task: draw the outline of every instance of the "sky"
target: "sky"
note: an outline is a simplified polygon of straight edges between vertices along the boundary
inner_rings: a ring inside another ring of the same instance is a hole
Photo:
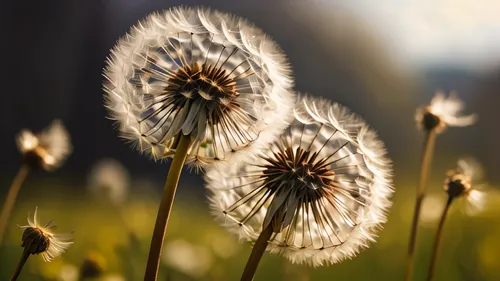
[[[475,69],[491,69],[500,65],[500,0],[484,0],[480,1],[468,0],[407,0],[403,1],[389,0],[373,1],[369,0],[339,1],[321,1],[334,6],[341,6],[360,16],[371,25],[378,29],[380,34],[385,37],[386,41],[400,58],[409,60],[415,65],[450,64],[460,67]]]

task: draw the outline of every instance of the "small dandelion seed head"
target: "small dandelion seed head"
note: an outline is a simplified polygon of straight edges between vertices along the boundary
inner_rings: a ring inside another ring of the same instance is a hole
[[[120,205],[126,200],[130,186],[130,181],[131,181],[129,173],[122,163],[114,159],[108,158],[104,158],[94,164],[88,176],[88,187],[90,192],[99,200],[106,202],[110,202],[116,205]]]
[[[34,134],[28,130],[22,130],[17,136],[16,140],[19,151],[21,152],[24,164],[32,168],[41,168],[50,171],[55,169],[62,165],[72,150],[69,134],[64,127],[61,121],[55,119],[45,130],[38,134]]]
[[[33,220],[28,218],[28,226],[20,226],[24,231],[22,237],[22,247],[31,254],[40,254],[46,262],[50,262],[55,258],[59,256],[72,244],[72,234],[56,234],[52,231],[56,228],[51,221],[44,226],[41,226],[38,222],[37,209],[35,209]]]
[[[210,192],[211,208],[223,225],[246,241],[255,241],[261,231],[271,225],[274,232],[267,247],[270,252],[281,254],[293,262],[316,266],[335,263],[347,258],[353,258],[361,248],[368,247],[369,241],[373,241],[377,230],[386,221],[386,212],[391,205],[390,198],[393,192],[391,184],[392,169],[383,144],[363,120],[349,111],[344,107],[326,100],[307,96],[301,98],[294,110],[295,119],[284,133],[266,148],[240,164],[229,167],[209,169],[205,177]]]
[[[464,102],[457,97],[456,93],[452,92],[448,98],[442,91],[438,91],[435,96],[431,101],[430,105],[418,109],[415,117],[418,127],[426,131],[434,131],[437,133],[443,132],[447,127],[452,126],[463,127],[473,125],[477,120],[477,115],[473,114],[467,115],[460,115],[465,106]]]
[[[463,198],[464,206],[465,204],[464,210],[467,214],[472,215],[482,210],[484,203],[484,191],[479,190],[484,186],[477,182],[482,179],[483,174],[481,166],[475,159],[469,158],[459,159],[457,168],[447,172],[447,176],[444,185],[444,189],[451,198]]]
[[[116,120],[122,136],[132,142],[141,152],[145,152],[157,159],[168,158],[174,154],[180,134],[189,135],[192,141],[187,161],[198,167],[230,159],[235,160],[254,151],[285,128],[291,118],[291,110],[296,99],[291,91],[292,84],[291,71],[285,55],[271,38],[242,18],[208,9],[176,7],[159,13],[152,14],[132,28],[128,34],[120,40],[111,53],[104,71],[106,99],[106,104],[112,119]]]

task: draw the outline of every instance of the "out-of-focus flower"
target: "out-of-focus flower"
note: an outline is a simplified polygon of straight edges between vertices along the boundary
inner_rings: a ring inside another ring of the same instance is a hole
[[[54,120],[45,130],[38,134],[34,134],[29,130],[26,129],[21,131],[18,135],[16,140],[18,148],[22,155],[24,164],[28,165],[33,168],[36,168],[40,167],[46,170],[53,170],[57,168],[62,164],[72,151],[69,134],[60,120]]]
[[[304,263],[315,266],[335,263],[347,258],[353,258],[361,248],[368,247],[368,242],[374,240],[376,230],[386,221],[386,212],[391,205],[390,198],[393,192],[391,184],[392,166],[383,144],[363,120],[342,106],[323,99],[303,97],[295,107],[295,120],[281,136],[254,157],[226,169],[208,169],[206,177],[207,187],[211,192],[211,206],[215,214],[229,230],[238,234],[244,240],[255,241],[262,230],[272,225],[273,232],[267,250],[281,254],[293,262]]]
[[[167,265],[185,274],[194,278],[198,278],[205,275],[211,267],[213,262],[213,257],[208,249],[199,245],[194,245],[184,240],[174,240],[166,243],[162,257],[162,261]]]
[[[70,264],[66,264],[62,266],[60,270],[58,280],[63,281],[78,281],[79,273],[78,268],[75,266]]]
[[[431,101],[431,104],[417,110],[416,117],[417,125],[422,129],[428,131],[434,130],[438,133],[442,132],[449,126],[465,127],[474,124],[477,120],[477,115],[475,114],[465,115],[461,116],[461,112],[465,106],[464,102],[457,97],[456,93],[452,92],[447,99],[444,92],[438,91],[435,96]]]
[[[482,166],[475,160],[471,158],[460,159],[456,169],[448,171],[447,176],[445,180],[444,189],[452,199],[462,198],[465,206],[464,211],[469,215],[473,215],[483,210],[485,200],[485,193],[479,190],[484,186],[482,184],[478,184],[477,181],[481,180],[483,176]]]
[[[187,161],[199,166],[216,161],[225,160],[232,154],[242,156],[255,151],[259,143],[266,143],[287,126],[295,99],[290,89],[293,84],[290,67],[284,54],[275,42],[261,30],[239,17],[209,9],[176,7],[162,12],[151,14],[131,29],[112,50],[104,72],[105,81],[106,105],[112,118],[118,122],[121,135],[134,143],[140,152],[148,152],[156,159],[173,156],[181,134],[189,135],[192,142],[189,149]]]
[[[38,221],[37,212],[37,207],[34,213],[33,221],[28,217],[28,226],[19,226],[24,230],[22,238],[22,247],[27,248],[30,254],[41,254],[42,258],[47,262],[49,262],[63,253],[72,245],[73,234],[56,234],[52,231],[57,227],[55,227],[52,220],[44,226],[41,226]]]
[[[104,257],[100,254],[95,252],[89,253],[82,263],[80,267],[80,275],[81,279],[92,278],[97,278],[102,276],[106,265],[106,261]]]
[[[101,160],[94,165],[88,177],[88,186],[91,192],[99,199],[103,199],[117,205],[123,203],[126,199],[130,183],[130,176],[126,168],[121,163],[113,159],[107,158]]]

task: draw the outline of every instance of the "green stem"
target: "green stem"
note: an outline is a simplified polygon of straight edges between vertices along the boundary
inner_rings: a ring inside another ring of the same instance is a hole
[[[434,276],[436,263],[439,252],[440,247],[442,238],[442,234],[443,228],[449,209],[454,197],[450,196],[449,196],[445,207],[441,216],[439,224],[437,229],[436,234],[434,241],[433,252],[432,251],[431,261],[429,266],[428,275],[426,280],[428,281],[432,280],[433,276]]]
[[[273,231],[272,223],[269,224],[260,234],[253,248],[241,278],[241,281],[252,281],[260,261],[267,247],[269,239],[272,237]]]
[[[179,141],[169,170],[157,216],[153,234],[146,268],[144,281],[153,281],[157,280],[157,277],[163,243],[168,221],[172,207],[179,180],[188,152],[190,145],[190,136],[181,134],[179,136]]]
[[[17,196],[22,185],[25,180],[28,173],[30,169],[28,165],[22,165],[19,170],[11,185],[4,203],[0,217],[0,245],[2,245],[3,240],[9,219],[14,206],[16,201]]]
[[[417,235],[419,218],[420,216],[421,206],[425,196],[429,170],[432,160],[436,137],[436,130],[432,130],[427,133],[424,145],[424,150],[422,158],[420,172],[420,176],[417,191],[416,201],[413,215],[411,232],[409,240],[407,260],[405,278],[406,281],[410,281],[412,279],[413,269],[413,262]]]
[[[20,260],[10,280],[11,281],[16,281],[18,278],[24,266],[30,255],[30,251],[31,245],[27,245],[24,249]]]

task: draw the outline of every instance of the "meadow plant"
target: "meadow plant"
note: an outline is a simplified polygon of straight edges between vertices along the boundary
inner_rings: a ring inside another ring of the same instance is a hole
[[[419,219],[421,211],[422,203],[426,195],[427,183],[429,175],[429,171],[432,161],[436,138],[438,134],[442,133],[449,127],[463,127],[472,125],[476,122],[477,116],[473,114],[462,116],[461,112],[466,105],[457,97],[456,93],[452,92],[447,99],[443,92],[438,91],[435,96],[431,101],[430,105],[417,109],[415,118],[418,127],[426,133],[420,171],[416,197],[409,240],[405,276],[406,281],[412,280],[413,270],[413,262],[417,236]]]
[[[376,232],[386,220],[386,212],[391,205],[390,198],[393,192],[391,161],[387,158],[385,148],[375,132],[359,117],[340,105],[324,99],[305,96],[299,100],[294,109],[294,120],[285,132],[263,149],[239,164],[223,169],[209,169],[205,177],[210,194],[211,208],[219,221],[242,240],[255,242],[254,246],[241,280],[246,281],[252,280],[260,260],[265,250],[282,255],[292,262],[316,266],[333,264],[356,256],[360,249],[368,247],[370,242],[375,240]]]
[[[483,209],[484,205],[485,194],[481,190],[483,185],[476,182],[482,178],[482,169],[479,163],[473,159],[470,158],[466,159],[460,159],[456,169],[448,171],[446,179],[445,178],[444,189],[448,196],[446,204],[441,215],[434,240],[433,249],[429,266],[427,278],[426,280],[428,281],[432,280],[434,276],[441,243],[444,224],[449,210],[452,203],[458,199],[460,199],[463,203],[465,205],[463,209],[467,215],[471,215],[475,214]]]
[[[22,237],[22,247],[24,248],[22,256],[10,280],[13,281],[17,280],[24,266],[30,255],[40,254],[45,261],[49,262],[61,255],[72,245],[73,234],[55,234],[53,230],[57,227],[53,224],[53,220],[49,221],[46,225],[41,225],[38,220],[37,212],[37,208],[36,208],[32,219],[28,217],[28,225],[19,227],[24,230]]]
[[[38,134],[34,134],[29,130],[25,129],[20,132],[16,139],[17,146],[22,156],[21,166],[19,171],[12,183],[2,208],[0,216],[0,246],[3,240],[10,216],[20,190],[30,170],[42,169],[46,171],[52,171],[61,166],[72,151],[69,134],[66,130],[62,122],[58,120],[54,120],[45,130]]]
[[[151,14],[131,28],[129,32],[121,38],[111,51],[104,73],[105,81],[104,85],[106,104],[111,118],[116,120],[121,136],[131,141],[140,152],[146,152],[156,160],[173,157],[157,216],[145,276],[146,281],[156,280],[164,237],[181,171],[186,161],[193,167],[202,168],[229,160],[233,163],[257,151],[260,146],[267,143],[287,126],[295,98],[290,89],[293,83],[290,67],[284,54],[275,42],[261,30],[239,17],[209,9],[177,7]]]

